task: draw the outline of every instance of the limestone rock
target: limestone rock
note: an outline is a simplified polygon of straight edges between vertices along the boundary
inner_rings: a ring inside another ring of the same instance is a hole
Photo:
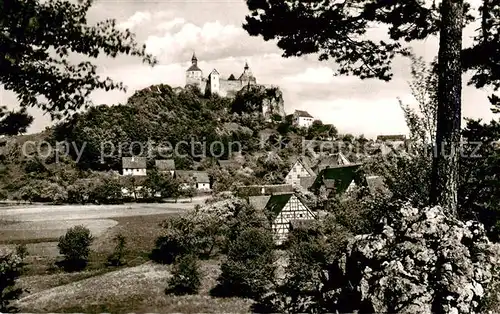
[[[352,287],[341,287],[340,295],[349,295],[352,311],[402,313],[480,313],[480,305],[492,283],[495,268],[499,265],[499,246],[489,241],[481,224],[474,222],[463,223],[457,219],[447,216],[440,207],[428,208],[421,210],[404,205],[398,214],[381,229],[380,233],[357,236],[350,241],[343,259],[342,274]]]

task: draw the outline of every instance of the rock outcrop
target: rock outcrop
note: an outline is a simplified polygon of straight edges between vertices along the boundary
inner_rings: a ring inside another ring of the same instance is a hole
[[[482,311],[481,306],[494,280],[495,272],[499,259],[499,246],[489,241],[481,224],[472,221],[464,223],[452,217],[448,217],[440,207],[428,208],[421,210],[407,206],[403,207],[391,221],[387,221],[380,233],[357,236],[350,241],[346,253],[340,263],[341,281],[350,283],[351,287],[340,287],[339,301],[347,295],[353,311],[397,313],[478,313]]]

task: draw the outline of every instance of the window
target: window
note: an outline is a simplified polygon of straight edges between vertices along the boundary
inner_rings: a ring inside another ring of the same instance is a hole
[[[300,179],[300,174],[298,174],[297,177],[297,179]]]
[[[297,170],[295,166],[293,169],[293,172],[296,172]]]
[[[302,218],[303,216],[303,214],[300,214],[299,217]]]

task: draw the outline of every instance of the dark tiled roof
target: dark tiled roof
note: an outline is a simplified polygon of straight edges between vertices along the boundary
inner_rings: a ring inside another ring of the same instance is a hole
[[[318,172],[328,167],[335,167],[349,165],[350,161],[340,152],[333,154],[325,157],[321,159],[315,168],[316,168]]]
[[[275,218],[279,213],[280,213],[291,198],[293,196],[293,192],[288,194],[280,194],[271,196],[265,207],[266,211],[268,211],[272,213]]]
[[[299,117],[313,118],[315,118],[311,115],[306,111],[299,110],[295,110],[295,115]]]
[[[172,159],[166,159],[162,160],[155,160],[155,164],[157,169],[161,171],[175,170],[175,161]]]
[[[209,177],[207,172],[203,171],[195,171],[177,170],[175,173],[176,177],[177,177],[183,180],[187,180],[192,179],[197,183],[210,183]]]
[[[125,169],[146,169],[147,161],[145,157],[122,157],[122,168]]]
[[[199,72],[203,71],[196,65],[198,64],[193,64],[186,70],[189,71],[201,71]]]
[[[361,164],[355,164],[351,165],[331,168],[327,168],[321,171],[316,180],[314,184],[319,185],[324,184],[327,189],[331,189],[335,190],[335,193],[342,193],[346,191],[349,186],[353,181],[361,183],[361,177],[358,173]]]

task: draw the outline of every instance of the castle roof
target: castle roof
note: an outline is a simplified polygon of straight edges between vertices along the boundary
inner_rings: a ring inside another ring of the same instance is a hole
[[[311,115],[306,111],[299,110],[295,110],[295,114],[299,117],[311,118],[315,118]]]
[[[191,61],[192,59],[192,64],[187,70],[187,72],[192,71],[197,71],[201,72],[202,70],[197,66],[197,62],[198,60],[194,52],[192,57]]]
[[[220,75],[218,71],[214,68],[211,73],[211,74],[215,74]]]
[[[197,71],[201,72],[202,70],[196,65],[198,64],[193,64],[186,70],[189,71]]]

